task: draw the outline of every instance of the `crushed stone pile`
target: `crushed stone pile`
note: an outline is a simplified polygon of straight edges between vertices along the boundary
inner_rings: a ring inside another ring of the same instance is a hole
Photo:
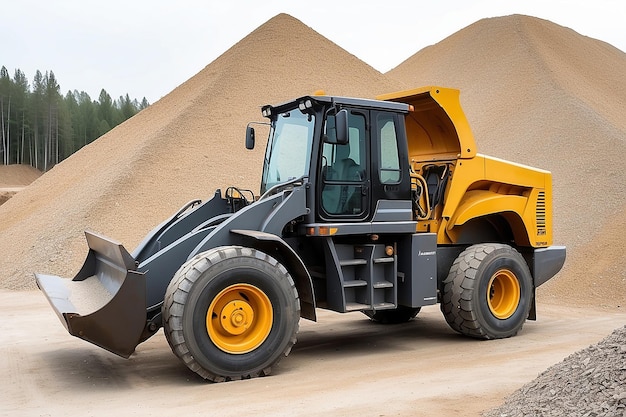
[[[506,399],[504,404],[483,414],[486,417],[564,417],[568,416],[591,417],[606,416],[619,417],[626,416],[626,326],[616,330],[610,335],[598,343],[571,355],[542,373],[533,381],[525,385]]]

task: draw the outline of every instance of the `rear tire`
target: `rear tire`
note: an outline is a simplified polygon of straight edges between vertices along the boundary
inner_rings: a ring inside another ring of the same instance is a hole
[[[267,254],[250,248],[227,246],[213,249],[198,255],[184,264],[174,276],[167,289],[162,311],[165,335],[172,350],[190,369],[205,379],[217,382],[269,375],[273,366],[289,353],[296,340],[300,309],[299,300],[293,280],[284,266]]]
[[[375,310],[377,311],[368,310],[362,312],[374,322],[385,324],[395,324],[404,323],[409,321],[416,317],[420,310],[420,308],[413,308],[402,306],[397,307],[399,308],[387,310]]]
[[[449,326],[461,334],[475,338],[496,339],[514,336],[522,327],[528,315],[533,295],[532,278],[524,258],[513,248],[505,244],[487,243],[469,247],[459,255],[451,267],[448,277],[443,281],[441,309]]]

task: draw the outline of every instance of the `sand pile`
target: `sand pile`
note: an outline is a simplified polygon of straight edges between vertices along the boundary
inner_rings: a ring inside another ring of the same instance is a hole
[[[0,188],[17,187],[22,187],[28,185],[40,177],[42,173],[35,168],[28,165],[23,165],[15,164],[13,165],[0,165]]]
[[[623,256],[626,242],[622,235],[626,225],[623,215],[626,211],[626,172],[622,168],[626,145],[626,54],[610,45],[541,19],[516,15],[482,20],[462,30],[433,46],[423,49],[386,74],[408,85],[441,84],[460,88],[462,101],[481,152],[550,170],[553,174],[554,194],[555,243],[568,245],[568,260],[562,273],[539,290],[539,297],[548,296],[556,301],[587,305],[626,306],[626,260]]]
[[[0,206],[19,191],[37,179],[41,174],[41,172],[35,168],[28,165],[23,165],[16,164],[12,165],[0,165]]]
[[[0,207],[0,288],[16,289],[35,288],[32,273],[38,271],[71,276],[78,270],[87,252],[82,230],[92,229],[119,240],[131,251],[149,230],[191,199],[211,197],[216,188],[237,185],[257,190],[262,161],[263,145],[251,153],[243,147],[246,122],[262,119],[259,106],[311,93],[321,88],[330,94],[372,97],[378,94],[399,89],[399,85],[292,17],[281,14],[261,26],[164,98],[59,164],[39,180]]]

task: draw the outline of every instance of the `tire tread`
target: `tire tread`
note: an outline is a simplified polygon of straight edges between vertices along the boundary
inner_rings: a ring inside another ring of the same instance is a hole
[[[294,282],[285,267],[272,257],[260,251],[238,246],[227,246],[213,250],[208,253],[200,253],[190,260],[177,271],[167,287],[162,310],[164,332],[167,340],[174,354],[190,369],[206,380],[217,382],[230,381],[232,377],[215,374],[203,368],[190,353],[183,331],[183,319],[184,307],[192,287],[196,280],[213,265],[222,260],[233,256],[253,257],[268,263],[277,268],[282,278],[288,281],[296,300],[298,316],[300,311],[298,294]],[[272,365],[251,373],[244,372],[240,376],[241,380],[255,377],[271,375],[271,368],[290,353],[292,347],[296,342],[296,336],[299,326],[296,322],[295,330],[283,352]]]
[[[442,294],[441,310],[449,326],[457,332],[470,337],[482,339],[492,339],[501,337],[489,332],[482,323],[473,306],[476,287],[480,283],[477,278],[479,269],[485,259],[495,251],[509,251],[512,257],[521,257],[517,251],[509,245],[497,243],[484,243],[471,246],[462,252],[453,263],[447,277],[442,283]],[[521,329],[520,325],[513,333],[504,337],[513,336]]]

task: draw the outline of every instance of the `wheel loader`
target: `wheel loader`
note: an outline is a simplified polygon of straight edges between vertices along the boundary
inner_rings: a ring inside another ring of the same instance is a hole
[[[550,172],[478,154],[474,138],[460,103],[458,89],[427,87],[378,96],[375,100],[314,94],[261,109],[269,127],[259,194],[235,187],[219,190],[209,199],[191,201],[151,231],[132,253],[115,241],[93,232],[85,231],[89,252],[81,269],[72,280],[35,273],[38,284],[69,333],[127,359],[139,345],[162,328],[174,354],[202,378],[217,382],[267,375],[295,344],[300,318],[316,321],[316,308],[344,313],[358,311],[379,323],[402,323],[413,319],[424,306],[439,304],[445,320],[454,331],[477,339],[499,339],[516,335],[527,319],[536,320],[535,289],[558,273],[565,261],[566,247],[552,245],[552,184]],[[246,129],[246,148],[254,149],[256,132],[252,122]]]

